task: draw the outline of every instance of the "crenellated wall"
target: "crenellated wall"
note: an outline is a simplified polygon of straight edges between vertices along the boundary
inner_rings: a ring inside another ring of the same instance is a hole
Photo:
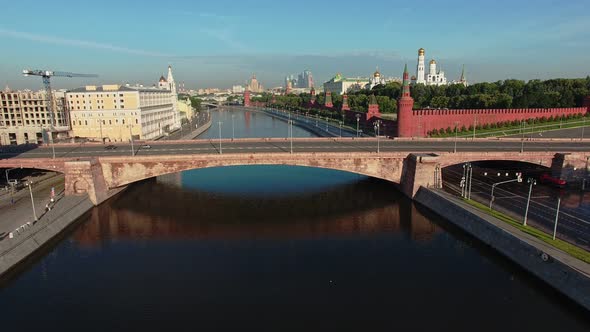
[[[410,124],[409,130],[411,134],[410,136],[423,137],[427,136],[428,132],[434,129],[446,129],[447,127],[454,128],[456,122],[459,129],[463,126],[467,128],[474,125],[481,125],[518,120],[527,120],[533,118],[538,119],[543,117],[547,118],[559,116],[564,116],[580,114],[584,114],[588,111],[588,107],[575,107],[573,108],[548,108],[512,109],[427,109],[413,110],[409,119],[404,119],[406,125]]]

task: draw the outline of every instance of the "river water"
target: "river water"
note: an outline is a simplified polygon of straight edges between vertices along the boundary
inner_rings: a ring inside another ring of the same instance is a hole
[[[2,330],[110,331],[115,330],[153,331],[194,330],[210,331],[273,330],[442,331],[589,331],[590,324],[583,311],[514,265],[420,206],[403,197],[391,183],[349,173],[322,169],[285,166],[241,166],[194,170],[137,183],[118,196],[93,210],[47,249],[25,264],[10,278],[0,281],[0,313]]]
[[[200,139],[214,139],[219,138],[219,122],[221,122],[221,138],[261,138],[274,137],[272,138],[290,137],[289,130],[286,122],[269,116],[264,113],[236,108],[224,108],[220,111],[211,111],[212,120],[212,124],[210,129],[198,137]],[[315,135],[299,127],[293,126],[293,137],[315,137]]]

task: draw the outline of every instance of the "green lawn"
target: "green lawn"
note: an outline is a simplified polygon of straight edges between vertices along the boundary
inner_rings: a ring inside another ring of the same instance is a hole
[[[529,226],[523,226],[522,223],[509,216],[497,211],[491,209],[485,205],[471,200],[463,200],[468,204],[483,212],[517,228],[521,231],[543,241],[552,246],[569,254],[574,257],[579,259],[587,263],[590,263],[590,252],[564,241],[559,239],[553,240],[551,235]]]
[[[586,125],[590,125],[590,120],[581,118],[575,118],[571,119],[565,119],[561,121],[555,121],[531,124],[527,124],[524,130],[524,135],[526,139],[530,134],[552,130],[571,128],[581,127]],[[500,128],[476,129],[475,134],[476,137],[492,137],[513,135],[522,134],[520,125],[514,126],[507,126]],[[468,131],[459,131],[457,137],[473,137],[473,131],[466,130]],[[432,135],[431,137],[452,137],[456,136],[454,131],[450,133],[440,133],[436,135]],[[589,113],[586,117],[590,116]]]

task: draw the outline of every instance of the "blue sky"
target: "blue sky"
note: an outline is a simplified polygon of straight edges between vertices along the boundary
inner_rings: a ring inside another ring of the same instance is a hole
[[[405,62],[413,69],[416,65],[417,48],[425,47],[427,59],[435,58],[451,79],[457,78],[464,63],[469,81],[492,81],[509,78],[523,79],[565,77],[584,77],[590,74],[590,25],[589,0],[508,0],[482,1],[477,0],[415,1],[382,0],[376,1],[232,1],[222,0],[205,2],[182,0],[154,1],[61,1],[0,0],[2,15],[0,27],[0,85],[16,88],[41,88],[41,80],[21,77],[22,69],[46,69],[99,74],[99,79],[54,79],[55,88],[68,88],[89,84],[126,82],[152,84],[165,72],[168,64],[173,65],[176,81],[185,81],[187,87],[228,87],[245,82],[253,72],[266,87],[280,85],[286,74],[312,70],[317,84],[326,81],[338,71],[347,76],[368,76],[378,66],[385,76],[400,76]]]

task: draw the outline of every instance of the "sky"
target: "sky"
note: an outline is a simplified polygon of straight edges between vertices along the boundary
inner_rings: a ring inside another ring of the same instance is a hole
[[[7,85],[14,89],[40,89],[42,85],[39,77],[22,77],[22,69],[38,69],[98,74],[99,78],[53,78],[53,88],[72,88],[88,84],[119,83],[139,83],[152,86],[171,64],[177,82],[185,82],[186,88],[225,87],[245,83],[254,73],[265,88],[282,85],[286,75],[311,70],[318,85],[340,72],[346,77],[369,76],[378,68],[384,76],[400,77],[405,63],[415,72],[418,48],[425,48],[427,61],[434,58],[450,80],[458,78],[463,64],[470,82],[494,81],[511,78],[528,80],[564,77],[584,77],[590,74],[590,0],[444,0],[309,1],[243,0],[193,1],[189,0],[129,1],[0,0],[0,89]]]

